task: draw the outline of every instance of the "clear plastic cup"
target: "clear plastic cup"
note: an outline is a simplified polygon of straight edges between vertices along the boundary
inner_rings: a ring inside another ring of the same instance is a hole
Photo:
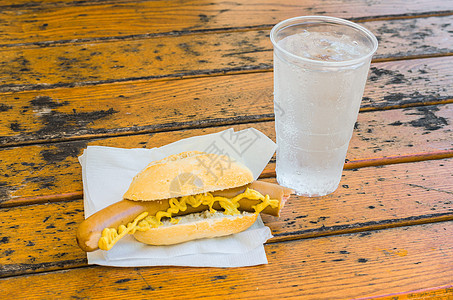
[[[277,181],[282,185],[294,189],[299,195],[310,196],[322,196],[334,192],[339,184],[349,143],[360,106],[372,56],[376,51],[378,44],[376,37],[367,29],[350,21],[332,17],[316,16],[305,16],[289,19],[278,23],[271,31],[270,38],[274,47],[274,105],[277,146],[277,156],[276,167]]]

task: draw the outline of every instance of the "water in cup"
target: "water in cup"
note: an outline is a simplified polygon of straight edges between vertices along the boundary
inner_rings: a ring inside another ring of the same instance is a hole
[[[333,192],[339,185],[348,146],[357,117],[369,67],[374,44],[353,30],[344,30],[341,25],[333,24],[315,23],[303,28],[292,27],[289,33],[282,34],[273,40],[278,45],[274,49],[274,101],[276,124],[277,148],[277,179],[280,184],[295,189],[298,194],[309,196],[321,196]]]

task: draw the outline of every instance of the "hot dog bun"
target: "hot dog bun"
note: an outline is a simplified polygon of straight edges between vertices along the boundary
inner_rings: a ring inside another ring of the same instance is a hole
[[[157,201],[136,201],[124,200],[117,202],[94,214],[80,224],[77,231],[77,241],[80,248],[87,252],[98,250],[98,242],[101,237],[101,232],[106,228],[117,228],[121,225],[125,225],[133,221],[139,215],[144,212],[148,212],[150,215],[154,215],[159,211],[164,211],[169,209],[169,199]],[[255,190],[264,195],[269,195],[271,199],[276,199],[280,202],[278,207],[267,207],[261,212],[278,217],[286,201],[293,192],[292,190],[275,184],[262,181],[255,181],[247,185],[225,190],[213,192],[214,196],[219,196],[232,198],[238,194],[242,193],[248,188]],[[239,201],[239,211],[254,212],[253,206],[259,204],[260,200],[253,200],[245,198]],[[186,211],[175,214],[177,216],[190,213],[194,213],[209,210],[208,206],[200,206],[195,208],[189,206]],[[217,210],[221,210],[219,203],[215,203],[213,208]]]
[[[244,230],[253,225],[260,211],[277,216],[292,190],[269,183],[253,181],[252,172],[245,166],[224,155],[217,155],[194,151],[169,156],[161,160],[150,163],[134,177],[122,200],[92,215],[80,224],[77,233],[77,242],[83,251],[93,251],[99,249],[108,250],[127,233],[133,234],[138,241],[152,245],[170,245],[196,239],[230,235]],[[183,218],[178,221],[179,217],[191,214],[197,214]],[[167,224],[169,219],[174,224]]]
[[[137,231],[133,236],[140,242],[151,245],[171,245],[198,239],[207,238],[211,238],[225,236],[241,232],[249,228],[256,221],[258,214],[244,212],[238,215],[230,216],[224,214],[220,212],[212,213],[206,211],[197,213],[175,218],[179,220],[178,224],[172,224],[166,220],[162,226],[143,232]]]
[[[170,156],[158,161],[152,162],[134,177],[130,186],[122,198],[137,201],[152,201],[228,189],[244,185],[253,181],[253,174],[247,167],[225,155],[218,155],[195,151],[190,151]]]

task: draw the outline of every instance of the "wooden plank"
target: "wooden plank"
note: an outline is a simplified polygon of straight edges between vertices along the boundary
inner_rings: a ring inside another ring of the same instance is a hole
[[[415,14],[438,15],[452,12],[452,1],[413,0],[409,6],[403,1],[382,0],[370,2],[363,0],[350,1],[346,6],[343,1],[320,2],[312,0],[308,1],[293,1],[282,3],[277,3],[270,0],[260,1],[242,1],[229,2],[221,1],[207,3],[202,1],[134,1],[132,5],[123,1],[109,1],[102,3],[87,1],[47,3],[35,3],[27,1],[25,5],[16,4],[9,6],[1,5],[0,16],[4,21],[0,23],[0,39],[3,45],[30,43],[38,43],[46,41],[70,41],[74,39],[84,39],[138,36],[158,34],[212,30],[227,28],[269,27],[281,20],[300,15],[329,15],[346,18],[365,19],[380,17],[401,16],[409,17]]]
[[[389,59],[408,57],[419,57],[433,55],[451,54],[450,46],[448,42],[452,38],[451,25],[446,25],[442,22],[449,20],[452,16],[436,17],[420,18],[404,20],[391,20],[368,22],[361,24],[373,32],[379,40],[379,47],[374,58],[375,61]]]
[[[372,297],[360,298],[364,300],[366,299],[383,300],[396,300],[419,299],[450,299],[453,295],[453,285],[449,285],[441,287],[430,288],[414,291],[409,292],[395,293],[388,295],[377,297]]]
[[[90,5],[94,5],[99,4],[100,0],[86,0],[82,1],[64,0],[15,0],[13,4],[11,1],[5,1],[0,4],[0,8],[4,10],[25,9],[30,9],[34,8],[41,9],[49,7],[73,6],[75,5],[79,6]],[[136,3],[141,1],[139,0],[102,0],[102,3],[107,4],[107,3],[111,4],[116,3],[116,4],[123,3]]]
[[[292,200],[292,205],[298,205],[294,208],[288,207],[283,218],[277,219],[263,216],[263,220],[269,223],[275,238],[279,240],[323,235],[324,230],[328,235],[330,231],[340,232],[352,232],[359,230],[390,227],[395,224],[402,225],[418,222],[422,219],[427,220],[431,218],[444,218],[451,219],[453,215],[453,210],[451,206],[453,199],[452,187],[453,183],[452,176],[453,159],[446,159],[405,164],[400,164],[351,170],[345,170],[339,188],[333,194],[320,198],[299,198],[303,201]],[[435,201],[428,207],[420,208],[430,201]],[[316,224],[313,232],[312,224]],[[418,170],[424,170],[422,174]]]
[[[453,159],[440,160],[366,168],[345,171],[340,187],[336,192],[328,196],[316,198],[306,198],[293,195],[284,208],[280,218],[262,215],[263,219],[275,237],[270,242],[299,239],[401,226],[453,219],[453,182],[452,177]],[[0,260],[0,277],[75,267],[85,265],[85,255],[77,246],[74,238],[77,225],[83,218],[83,205],[81,200],[60,202],[0,209],[0,239],[1,243]],[[267,180],[275,183],[275,178]]]
[[[75,141],[7,148],[0,149],[0,201],[0,206],[5,206],[52,201],[81,197],[82,186],[81,177],[81,169],[77,159],[88,145],[108,146],[125,148],[158,147],[187,137],[207,134],[224,130],[230,126],[211,128],[175,131],[170,134],[166,132],[100,139]],[[421,159],[429,159],[429,155],[448,152],[452,156],[453,146],[453,104],[418,107],[395,110],[366,112],[359,114],[357,125],[351,141],[347,158],[346,168],[352,168],[385,163],[384,158],[392,159],[396,157],[405,156],[407,161],[414,161],[418,159],[414,155],[426,155]],[[262,122],[231,126],[237,130],[254,127],[261,131],[275,141],[274,122]],[[275,166],[273,162],[265,169],[265,176],[272,175]]]
[[[77,246],[75,239],[75,234],[77,226],[83,219],[83,201],[75,201],[73,202],[59,202],[58,205],[50,204],[37,205],[18,208],[24,215],[8,216],[8,210],[1,211],[2,218],[0,222],[0,241],[1,245],[0,258],[1,262],[0,273],[4,273],[6,270],[5,276],[24,273],[24,271],[28,273],[37,271],[62,269],[69,266],[71,267],[85,265],[86,263],[86,257]]]
[[[201,298],[233,298],[237,299],[254,298],[266,299],[275,297],[274,291],[278,290],[278,298],[328,299],[337,299],[366,297],[447,285],[451,284],[453,276],[453,243],[450,237],[453,231],[453,222],[438,223],[369,232],[368,234],[352,234],[282,243],[267,244],[265,248],[270,264],[239,269],[162,267],[146,268],[123,268],[93,267],[0,279],[0,285],[5,292],[6,298],[72,298],[127,298],[138,294],[144,297],[190,299],[194,297]],[[197,275],[194,281],[194,271]]]
[[[174,36],[164,36],[125,40],[70,43],[59,45],[20,47],[2,49],[0,59],[0,92],[49,88],[150,79],[190,77],[205,75],[259,71],[270,71],[272,67],[272,47],[269,38],[269,29],[255,30]],[[453,16],[403,20],[367,22],[362,25],[372,28],[381,42],[376,55],[376,60],[385,60],[406,57],[416,58],[430,56],[452,54],[452,47],[450,41],[453,37]]]
[[[183,80],[148,81],[32,91],[3,94],[0,103],[0,145],[17,145],[33,142],[45,142],[73,138],[85,138],[153,132],[186,128],[196,128],[229,124],[273,120],[273,74],[271,72],[187,79]],[[376,63],[372,65],[362,104],[362,111],[392,108],[453,101],[453,56],[447,57]]]

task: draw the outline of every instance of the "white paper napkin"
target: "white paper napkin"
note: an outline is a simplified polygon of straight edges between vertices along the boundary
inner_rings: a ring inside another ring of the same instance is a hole
[[[262,133],[254,128],[250,128],[237,132],[231,129],[212,134],[185,139],[158,148],[148,149],[126,149],[96,146],[89,146],[79,158],[82,169],[85,215],[87,217],[109,205],[122,200],[122,196],[128,188],[134,176],[150,162],[181,152],[195,150],[228,155],[233,159],[240,161],[251,169],[255,179],[259,176],[276,150],[276,144]],[[236,267],[266,264],[267,260],[263,245],[272,236],[269,228],[258,218],[257,222],[246,231],[233,235],[219,238],[198,240],[170,246],[150,246],[137,242],[133,237],[129,235],[122,239],[110,251],[98,251],[87,253],[89,264],[127,267],[132,266],[157,266],[162,265],[208,267]]]

